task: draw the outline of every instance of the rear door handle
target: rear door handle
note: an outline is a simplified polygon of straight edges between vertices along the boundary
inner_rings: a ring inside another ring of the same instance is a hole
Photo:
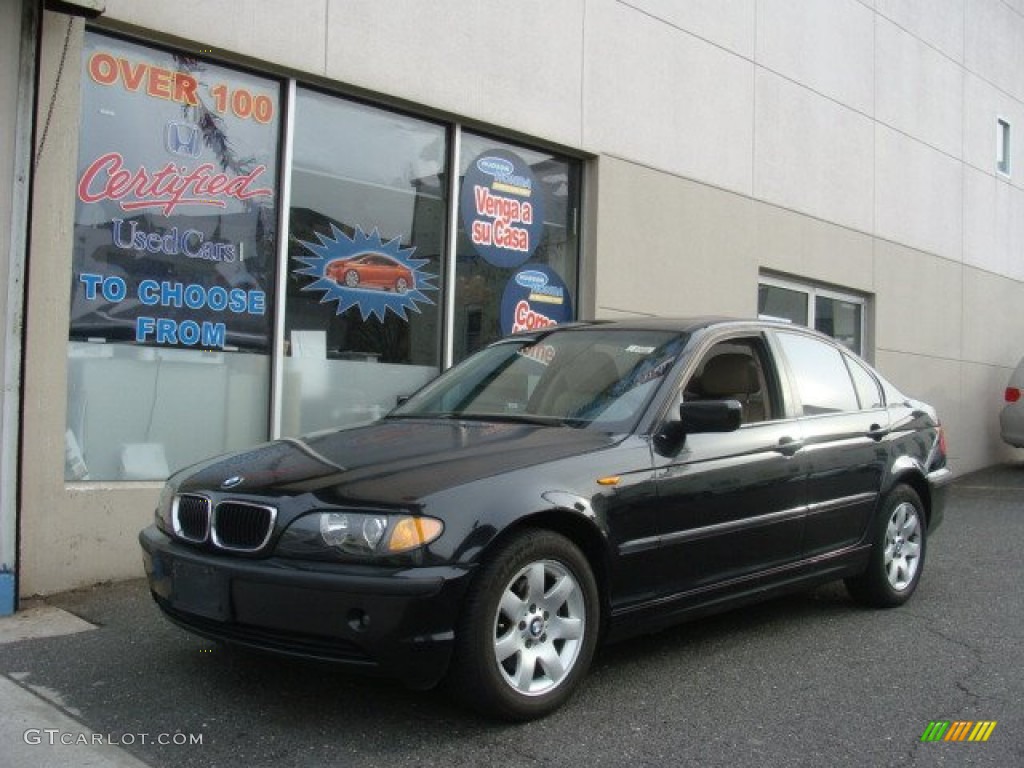
[[[888,434],[890,430],[877,424],[872,424],[867,431],[866,436],[876,441],[879,441]]]
[[[779,439],[776,450],[787,456],[792,456],[802,448],[804,444],[803,441],[787,436],[785,436]]]

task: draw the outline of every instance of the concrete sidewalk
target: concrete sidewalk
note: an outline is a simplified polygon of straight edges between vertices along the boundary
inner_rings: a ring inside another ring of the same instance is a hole
[[[7,678],[0,676],[0,768],[64,768],[72,765],[78,768],[146,768],[146,765],[112,742],[120,737],[94,733],[50,701]]]
[[[0,675],[0,768],[63,768],[67,766],[80,766],[84,768],[147,768],[144,764],[112,742],[118,738],[93,732],[75,719],[76,712],[65,707],[57,693],[29,683],[29,673],[11,673],[7,676]],[[25,603],[16,615],[0,618],[0,644],[65,635],[93,630],[93,625],[61,609],[36,601]]]

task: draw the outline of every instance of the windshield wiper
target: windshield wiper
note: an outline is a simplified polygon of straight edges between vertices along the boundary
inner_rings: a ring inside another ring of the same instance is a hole
[[[564,425],[563,419],[526,413],[490,413],[468,412],[426,412],[424,413],[409,413],[393,414],[385,417],[389,419],[411,419],[415,418],[426,419],[460,420],[471,421],[489,421],[507,423],[518,423],[533,424],[541,426],[560,426]]]
[[[560,426],[564,423],[561,418],[525,413],[462,413],[453,415],[454,418],[477,421],[489,421],[534,424],[544,426]]]

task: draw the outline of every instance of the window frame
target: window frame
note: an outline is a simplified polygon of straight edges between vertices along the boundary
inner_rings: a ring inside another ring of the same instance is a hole
[[[997,174],[1010,179],[1012,171],[1011,155],[1012,139],[1012,125],[1008,118],[996,115],[996,156],[995,169]]]
[[[762,286],[775,287],[805,295],[808,321],[806,327],[787,318],[759,313],[758,318],[764,320],[772,320],[790,323],[797,327],[805,327],[816,330],[817,312],[817,297],[851,303],[860,306],[859,338],[860,340],[859,349],[850,348],[836,337],[830,334],[824,334],[838,343],[845,349],[861,357],[865,357],[865,350],[867,334],[867,318],[868,300],[866,296],[818,285],[812,282],[803,282],[793,279],[782,278],[761,274],[758,278],[758,291]]]

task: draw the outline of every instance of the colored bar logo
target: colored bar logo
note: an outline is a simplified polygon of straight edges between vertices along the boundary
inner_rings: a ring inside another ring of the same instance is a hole
[[[920,740],[924,742],[935,742],[939,741],[956,742],[970,741],[975,742],[983,742],[988,740],[997,725],[997,721],[931,721],[922,734]]]

